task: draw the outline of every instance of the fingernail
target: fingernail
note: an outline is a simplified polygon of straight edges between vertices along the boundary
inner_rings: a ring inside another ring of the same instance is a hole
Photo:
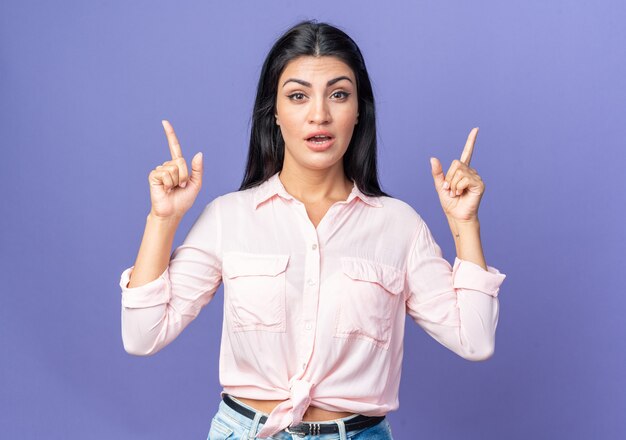
[[[456,195],[460,195],[461,193],[460,189],[459,191],[458,189],[456,192]]]
[[[449,183],[446,181],[444,181],[443,187],[445,190],[449,189]]]
[[[179,185],[183,188],[185,188],[187,184],[187,182],[185,181],[183,182]]]
[[[451,189],[450,191],[450,197],[454,197],[455,195],[453,191]]]

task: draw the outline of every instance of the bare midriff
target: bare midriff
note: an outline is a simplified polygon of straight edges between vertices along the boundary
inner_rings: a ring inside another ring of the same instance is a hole
[[[353,413],[347,412],[338,412],[325,410],[314,406],[309,406],[303,416],[303,421],[314,421],[316,422],[333,420],[346,417],[353,415]],[[269,414],[277,405],[283,402],[282,400],[258,400],[233,396],[238,400],[254,408],[259,411]]]

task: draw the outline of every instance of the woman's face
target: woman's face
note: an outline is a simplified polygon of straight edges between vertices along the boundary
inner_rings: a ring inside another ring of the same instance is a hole
[[[341,158],[347,149],[351,139],[358,116],[358,101],[355,76],[351,68],[338,58],[330,56],[315,57],[311,56],[303,56],[291,60],[284,69],[279,79],[276,104],[276,120],[280,127],[285,144],[284,165],[316,169],[325,169],[335,166],[342,166]],[[323,137],[315,139],[310,138],[319,133]]]

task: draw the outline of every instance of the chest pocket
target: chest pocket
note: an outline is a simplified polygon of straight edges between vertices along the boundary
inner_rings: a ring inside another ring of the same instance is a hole
[[[336,337],[365,339],[382,348],[387,349],[389,345],[393,318],[404,287],[404,272],[394,267],[369,260],[351,257],[342,257],[341,262],[341,280],[339,284],[339,312],[337,316],[335,332]]]
[[[232,331],[263,330],[267,331],[282,332],[286,331],[286,270],[289,258],[289,254],[260,254],[236,252],[224,253],[223,260],[223,277],[224,283],[226,319],[230,320]]]

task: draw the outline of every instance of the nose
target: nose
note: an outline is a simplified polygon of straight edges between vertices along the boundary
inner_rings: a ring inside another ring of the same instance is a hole
[[[331,117],[326,99],[321,99],[311,99],[311,105],[309,110],[308,119],[310,123],[320,125],[330,123]]]

